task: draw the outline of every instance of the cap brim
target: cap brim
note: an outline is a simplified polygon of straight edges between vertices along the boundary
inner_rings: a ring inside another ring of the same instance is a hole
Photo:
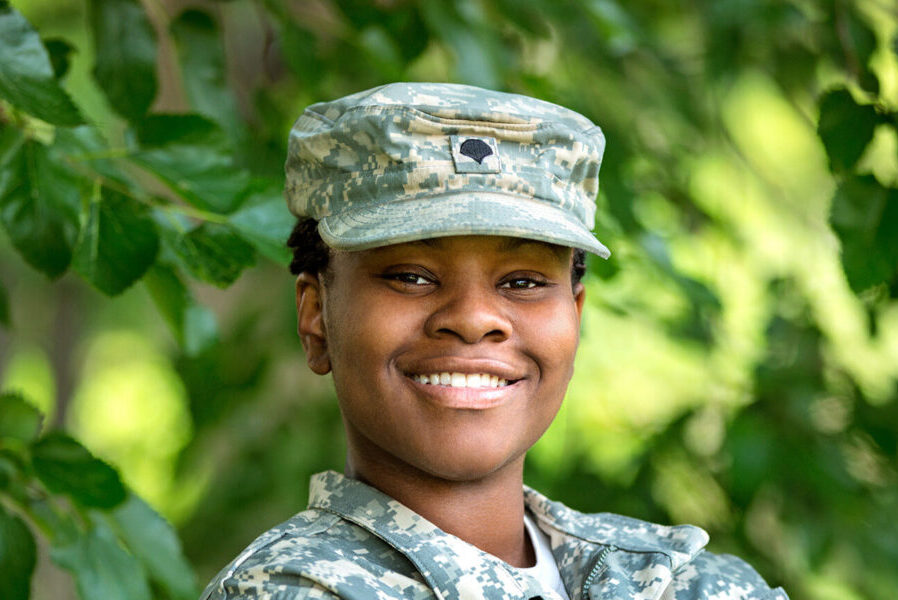
[[[606,259],[611,253],[581,222],[567,212],[541,201],[491,192],[465,192],[384,203],[375,203],[322,218],[319,222],[318,230],[323,240],[331,247],[342,250],[359,250],[429,238],[465,235],[489,235],[525,238],[586,250]]]

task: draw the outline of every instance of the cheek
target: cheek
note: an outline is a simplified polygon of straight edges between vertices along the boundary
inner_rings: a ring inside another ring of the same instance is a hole
[[[371,310],[359,310],[359,306],[370,306],[363,294],[354,297],[351,291],[342,289],[346,286],[340,286],[338,294],[333,294],[328,300],[324,314],[327,343],[332,362],[336,365],[353,364],[362,356],[377,351],[376,345],[381,338],[376,330],[377,320],[371,317]]]
[[[328,349],[334,382],[339,396],[348,391],[363,389],[381,376],[379,367],[382,362],[382,350],[377,343],[383,341],[383,336],[369,333],[369,324],[350,317],[343,317],[350,319],[329,330],[328,341]]]
[[[545,379],[567,383],[573,372],[573,363],[579,341],[579,318],[572,302],[560,302],[531,312],[525,316],[518,326],[522,336],[526,336],[528,344],[541,369],[541,374]]]
[[[380,303],[366,302],[366,298],[359,295],[349,302],[334,305],[325,315],[328,349],[334,380],[339,392],[352,390],[355,394],[372,392],[380,386],[386,384],[388,378],[395,376],[395,357],[406,349],[412,340],[415,327],[421,327],[410,310],[399,306]]]

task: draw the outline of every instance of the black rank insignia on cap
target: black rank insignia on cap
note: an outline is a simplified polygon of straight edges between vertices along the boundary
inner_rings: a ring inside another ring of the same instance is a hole
[[[492,137],[459,136],[453,135],[451,139],[452,152],[456,173],[501,173],[501,164],[496,140]]]

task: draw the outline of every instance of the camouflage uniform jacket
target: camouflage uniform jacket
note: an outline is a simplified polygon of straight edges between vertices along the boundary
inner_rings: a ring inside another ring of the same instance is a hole
[[[237,600],[263,598],[269,600],[329,599],[484,600],[559,600],[559,596],[501,560],[441,530],[405,506],[369,486],[331,471],[313,476],[308,509],[260,536],[215,578],[206,589],[201,600]],[[738,558],[703,552],[708,536],[703,530],[692,526],[665,527],[613,514],[581,514],[525,488],[524,501],[535,522],[550,538],[553,553],[571,600],[625,600],[750,599],[788,600],[782,589],[771,590],[754,570]]]

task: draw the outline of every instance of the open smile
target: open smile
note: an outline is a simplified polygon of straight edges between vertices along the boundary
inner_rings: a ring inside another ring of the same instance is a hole
[[[408,375],[415,381],[427,385],[433,385],[446,386],[454,388],[500,388],[505,387],[515,381],[510,381],[495,374],[485,373],[475,373],[471,374],[467,373],[443,371],[439,373],[433,373],[428,375],[422,374],[416,374]]]
[[[469,410],[480,410],[494,408],[511,401],[521,379],[508,379],[500,377],[496,374],[487,372],[481,373],[466,373],[458,371],[444,371],[427,375],[413,373],[405,375],[422,397],[429,402],[445,408]]]

